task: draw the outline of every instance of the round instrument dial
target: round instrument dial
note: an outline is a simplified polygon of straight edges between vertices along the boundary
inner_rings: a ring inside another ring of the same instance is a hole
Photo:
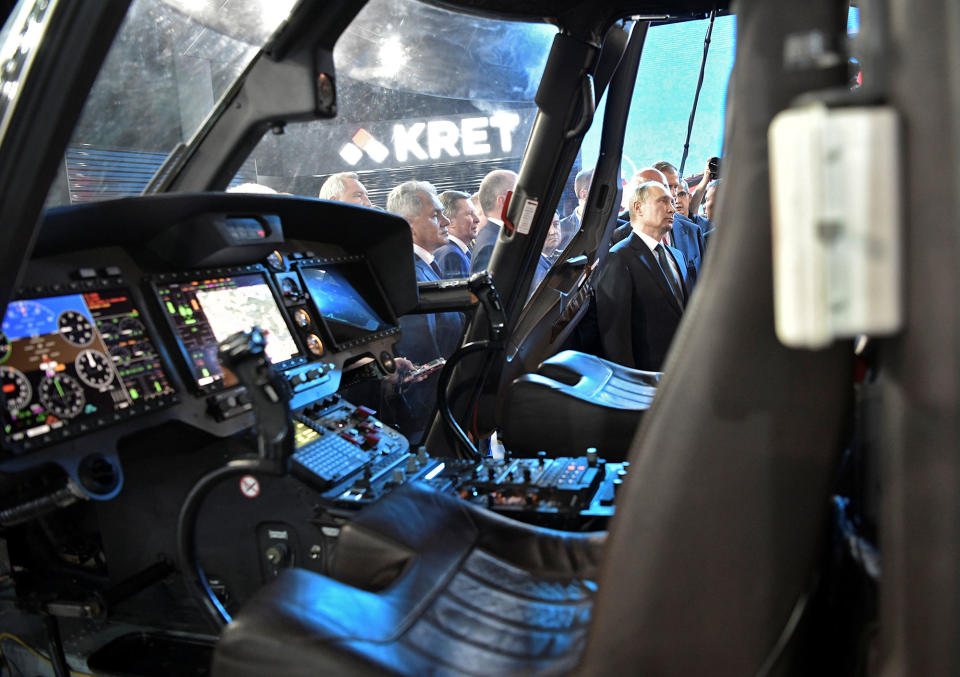
[[[121,320],[118,325],[120,336],[125,339],[135,336],[139,336],[144,334],[144,327],[141,321],[134,317],[126,317]]]
[[[281,278],[281,292],[285,298],[292,299],[298,299],[302,296],[302,292],[296,281],[288,277]]]
[[[73,377],[65,374],[45,377],[40,383],[38,389],[39,398],[44,407],[57,416],[63,419],[69,419],[79,414],[86,402],[82,387]]]
[[[58,328],[61,336],[68,342],[73,345],[82,346],[89,344],[92,340],[94,335],[93,327],[85,316],[78,312],[73,310],[66,310],[60,314],[57,320]]]
[[[321,339],[315,334],[309,334],[306,338],[306,346],[310,353],[316,356],[321,356],[324,352],[324,345]]]
[[[115,345],[109,349],[109,353],[112,359],[115,364],[121,365],[129,361],[132,355],[130,350],[124,345]]]
[[[0,366],[0,391],[2,391],[4,405],[9,412],[18,411],[26,408],[33,396],[32,388],[26,376],[17,369],[5,366]]]
[[[88,349],[80,352],[74,363],[78,376],[83,383],[98,389],[103,388],[114,380],[114,372],[109,358],[101,352]]]
[[[294,312],[293,317],[298,327],[304,328],[310,325],[312,321],[310,315],[304,309],[299,309]]]
[[[285,266],[283,255],[278,251],[274,249],[266,258],[266,263],[269,268],[275,271],[280,272],[284,270]]]

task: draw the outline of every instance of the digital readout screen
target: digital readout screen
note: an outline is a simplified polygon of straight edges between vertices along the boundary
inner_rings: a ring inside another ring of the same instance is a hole
[[[264,276],[258,273],[218,277],[213,279],[165,283],[155,287],[186,356],[197,386],[202,389],[236,384],[235,376],[220,365],[217,355],[219,343],[238,331],[246,331],[257,325],[267,338],[266,353],[271,362],[279,363],[301,355]]]
[[[4,437],[14,442],[41,437],[68,426],[90,427],[106,423],[114,414],[174,392],[155,348],[127,289],[113,289],[79,294],[15,301],[8,306],[0,331],[0,387],[2,393]]]

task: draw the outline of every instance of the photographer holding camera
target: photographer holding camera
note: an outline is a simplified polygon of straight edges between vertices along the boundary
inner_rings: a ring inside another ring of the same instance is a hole
[[[705,232],[713,228],[712,224],[707,226],[698,219],[701,202],[706,199],[706,194],[711,184],[715,186],[715,182],[719,180],[720,166],[720,158],[716,157],[711,157],[708,161],[701,179],[692,193],[690,197],[688,214],[684,214],[689,218],[695,220]],[[706,219],[711,219],[708,214]]]

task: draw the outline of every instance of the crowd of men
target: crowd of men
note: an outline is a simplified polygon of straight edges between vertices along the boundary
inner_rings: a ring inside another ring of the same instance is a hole
[[[712,217],[719,181],[711,162],[692,191],[673,164],[660,162],[637,172],[624,190],[624,209],[612,237],[609,255],[595,282],[594,308],[586,321],[595,323],[600,356],[632,368],[661,372],[668,347],[696,285],[709,241],[716,230]],[[503,207],[518,180],[516,172],[496,169],[485,176],[475,194],[453,189],[440,193],[427,181],[407,181],[395,187],[387,197],[386,210],[404,218],[410,226],[417,281],[430,281],[465,277],[486,268],[501,230]],[[402,336],[395,347],[403,365],[419,365],[450,356],[460,344],[464,318],[456,312],[400,317]],[[590,169],[578,172],[573,185],[579,203],[565,219],[555,214],[535,272],[532,290],[544,279],[554,261],[580,230],[594,172]],[[421,438],[436,401],[436,375],[412,379],[409,385],[402,374],[392,380],[398,393],[403,392],[408,410],[400,429],[413,439]],[[347,172],[331,175],[320,189],[320,198],[373,207],[357,173]]]

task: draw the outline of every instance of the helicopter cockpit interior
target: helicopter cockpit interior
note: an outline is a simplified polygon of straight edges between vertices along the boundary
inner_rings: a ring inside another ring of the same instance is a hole
[[[127,675],[951,674],[956,671],[958,482],[954,313],[940,300],[955,283],[951,196],[955,191],[960,13],[950,1],[576,0],[282,0],[21,0],[10,4],[0,39],[0,383],[0,674]],[[657,30],[694,25],[704,50],[684,90],[680,171],[715,153],[690,141],[702,88],[722,105],[722,192],[696,284],[661,371],[623,366],[589,349],[596,293],[631,185],[624,171],[639,126],[648,145],[668,128],[643,119],[642,105],[669,96]],[[515,172],[488,265],[468,276],[423,281],[413,261],[415,239],[405,217],[384,208],[394,185],[428,179],[439,191],[472,189],[498,168]],[[432,327],[444,314],[458,319],[457,345],[443,360],[412,360],[400,349],[415,317]],[[578,168],[594,172],[578,212],[579,228],[546,260],[555,212],[569,211]],[[366,183],[365,206],[316,197],[325,177],[345,170]],[[714,26],[730,43],[730,82],[709,55]],[[915,218],[921,204],[943,204],[941,219]]]

